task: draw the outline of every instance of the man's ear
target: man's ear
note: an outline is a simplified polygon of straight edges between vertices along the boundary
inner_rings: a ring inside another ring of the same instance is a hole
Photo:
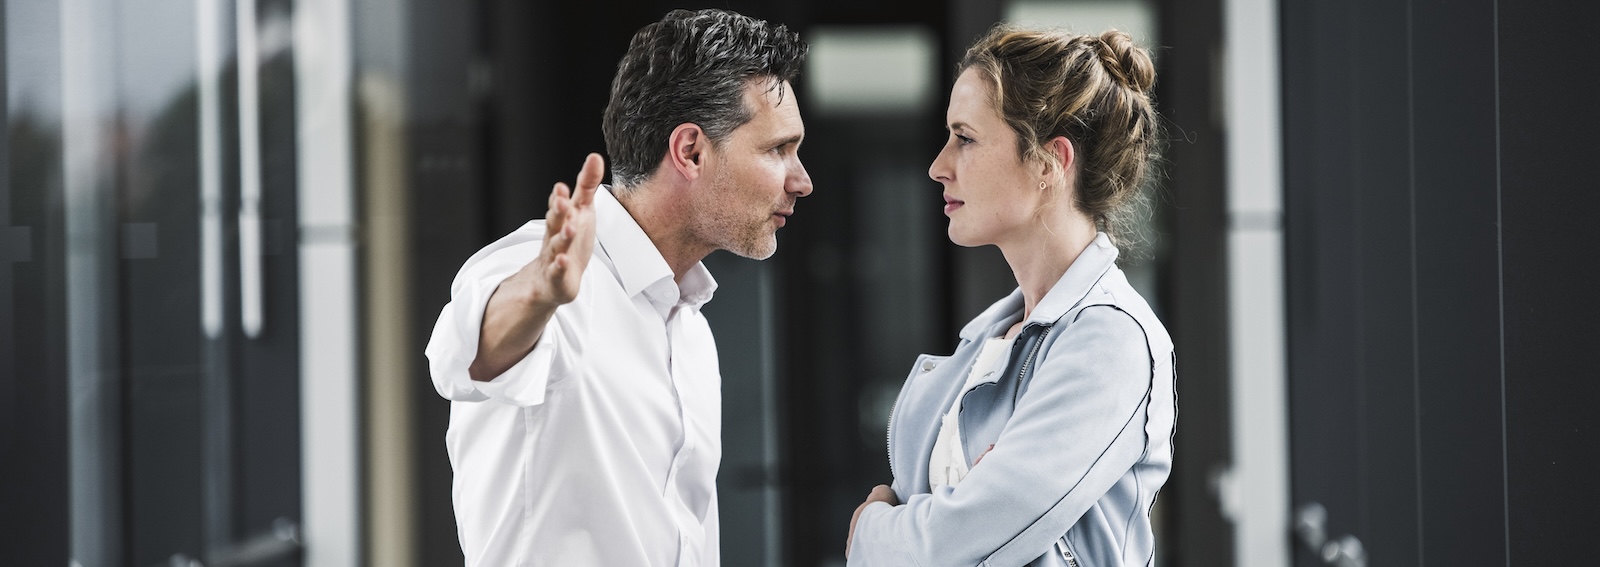
[[[676,127],[670,135],[666,159],[671,167],[687,180],[692,181],[698,178],[702,170],[705,155],[709,145],[709,140],[704,132],[697,124],[685,123]]]

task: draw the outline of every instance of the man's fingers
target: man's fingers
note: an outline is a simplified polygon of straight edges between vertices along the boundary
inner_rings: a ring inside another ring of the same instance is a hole
[[[553,209],[559,201],[565,201],[570,199],[571,191],[567,185],[562,182],[557,182],[552,190],[549,200],[549,206]]]
[[[550,281],[558,281],[564,278],[570,264],[565,253],[553,256],[547,267],[547,276]]]
[[[574,282],[565,281],[584,270],[593,239],[593,209],[585,207],[592,202],[594,194],[603,175],[603,161],[598,155],[590,154],[579,177],[579,184],[576,193],[566,183],[557,183],[551,191],[546,219],[545,241],[540,251],[541,275],[541,287],[559,302],[570,301],[577,292]]]
[[[557,255],[565,254],[572,249],[577,230],[569,224],[548,237],[548,242],[545,246],[545,251],[552,259]]]
[[[604,160],[598,153],[590,153],[586,158],[583,166],[577,178],[576,193],[573,199],[578,207],[586,207],[592,204],[596,192],[604,176]]]
[[[546,253],[552,258],[567,251],[570,247],[571,240],[564,228],[555,232],[549,236],[545,248]]]
[[[551,236],[562,230],[567,223],[571,202],[569,197],[570,191],[564,183],[557,183],[551,193],[546,219],[547,236]]]

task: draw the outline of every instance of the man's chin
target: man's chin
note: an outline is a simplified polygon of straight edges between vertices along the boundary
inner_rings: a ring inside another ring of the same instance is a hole
[[[741,257],[756,260],[765,260],[771,257],[775,253],[777,246],[775,235],[770,235],[762,239],[745,242],[725,249]]]

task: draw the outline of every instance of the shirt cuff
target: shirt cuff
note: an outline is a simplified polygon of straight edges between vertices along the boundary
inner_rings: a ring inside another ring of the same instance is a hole
[[[476,356],[484,313],[490,298],[506,276],[483,279],[463,287],[445,308],[436,326],[427,351],[436,388],[442,396],[454,401],[476,402],[490,400],[520,406],[530,406],[544,403],[546,386],[554,381],[551,375],[563,375],[571,364],[562,364],[564,357],[558,355],[565,340],[561,335],[559,323],[560,311],[547,323],[533,349],[508,370],[488,381],[476,381],[471,378],[469,369]]]
[[[545,399],[546,388],[550,383],[555,360],[555,354],[560,345],[561,338],[556,328],[556,321],[553,316],[545,327],[533,350],[505,372],[486,382],[477,382],[477,389],[491,399],[513,405],[526,407],[542,404]]]

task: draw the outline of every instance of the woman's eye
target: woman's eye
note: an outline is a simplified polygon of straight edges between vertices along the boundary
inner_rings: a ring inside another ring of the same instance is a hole
[[[967,145],[973,143],[973,139],[957,134],[953,137],[957,138],[960,145]]]

